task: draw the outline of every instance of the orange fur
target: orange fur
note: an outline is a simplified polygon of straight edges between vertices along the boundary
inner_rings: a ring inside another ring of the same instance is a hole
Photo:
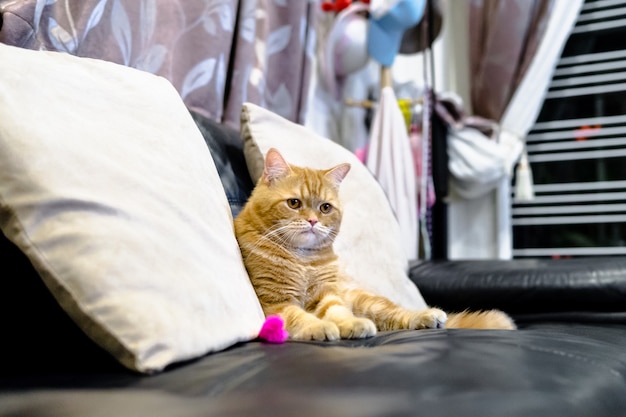
[[[465,311],[458,313],[452,313],[448,315],[448,319],[446,323],[446,328],[461,328],[484,329],[516,329],[516,326],[511,318],[504,312],[497,310],[488,310],[486,311]]]
[[[269,149],[265,162],[265,169],[249,200],[235,220],[235,232],[249,276],[266,315],[277,314],[281,316],[292,339],[334,340],[340,338],[361,338],[375,335],[378,330],[442,328],[448,316],[443,311],[433,308],[417,311],[406,310],[383,297],[350,287],[350,279],[340,273],[332,244],[340,228],[342,212],[338,194],[340,184],[350,169],[350,164],[342,164],[326,170],[317,170],[289,165],[276,149]],[[508,326],[502,312],[488,313],[463,313],[451,316],[450,321],[466,327],[514,328],[511,320]]]

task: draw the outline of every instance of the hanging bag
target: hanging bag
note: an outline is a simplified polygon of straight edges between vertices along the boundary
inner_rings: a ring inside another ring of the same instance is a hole
[[[438,114],[448,125],[447,143],[449,160],[448,167],[450,174],[450,186],[457,195],[465,199],[472,199],[480,197],[494,190],[503,178],[510,177],[519,151],[511,149],[509,145],[499,142],[501,132],[499,126],[496,122],[480,117],[468,117],[464,115],[458,96],[448,94],[437,101],[436,110]]]

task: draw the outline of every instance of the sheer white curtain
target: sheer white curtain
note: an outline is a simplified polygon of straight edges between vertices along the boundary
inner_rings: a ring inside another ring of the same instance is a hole
[[[554,0],[545,30],[527,69],[498,121],[503,130],[501,141],[507,141],[512,145],[522,143],[540,111],[549,82],[559,57],[580,10],[583,0]],[[504,178],[496,189],[485,196],[471,200],[453,199],[449,205],[449,257],[453,259],[510,259],[512,255],[511,191],[510,178]],[[479,114],[474,112],[471,99],[472,83],[467,21],[469,3],[447,1],[446,6],[446,19],[444,25],[444,41],[442,62],[438,63],[439,69],[443,69],[436,87],[438,91],[453,91],[462,97],[468,114]],[[448,25],[454,21],[455,25]]]
[[[545,33],[527,71],[509,103],[500,122],[504,135],[509,135],[515,140],[524,141],[540,110],[554,70],[563,48],[577,19],[583,0],[557,0],[554,4]],[[509,178],[503,178],[496,191],[497,235],[498,259],[512,259],[512,239],[511,190]]]

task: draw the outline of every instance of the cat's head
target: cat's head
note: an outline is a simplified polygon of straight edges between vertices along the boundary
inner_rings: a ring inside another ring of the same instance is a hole
[[[339,186],[349,171],[351,164],[345,163],[328,169],[320,170],[300,167],[287,163],[279,152],[272,148],[266,153],[264,172],[253,194],[255,210],[263,226],[265,236],[288,248],[303,251],[315,250],[331,246],[339,230],[342,216],[342,211],[339,199]]]

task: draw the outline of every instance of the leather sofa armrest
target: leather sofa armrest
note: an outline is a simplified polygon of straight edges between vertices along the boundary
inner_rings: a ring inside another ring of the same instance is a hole
[[[516,317],[532,320],[537,319],[595,320],[626,321],[626,257],[598,257],[593,258],[559,259],[531,259],[504,261],[492,260],[450,261],[430,261],[413,264],[409,272],[410,279],[417,285],[428,304],[450,311],[475,310],[498,308]]]
[[[234,217],[239,213],[251,193],[254,186],[247,167],[243,151],[243,143],[239,131],[233,129],[215,121],[207,118],[190,109],[192,117],[203,136],[212,156],[225,191]]]

